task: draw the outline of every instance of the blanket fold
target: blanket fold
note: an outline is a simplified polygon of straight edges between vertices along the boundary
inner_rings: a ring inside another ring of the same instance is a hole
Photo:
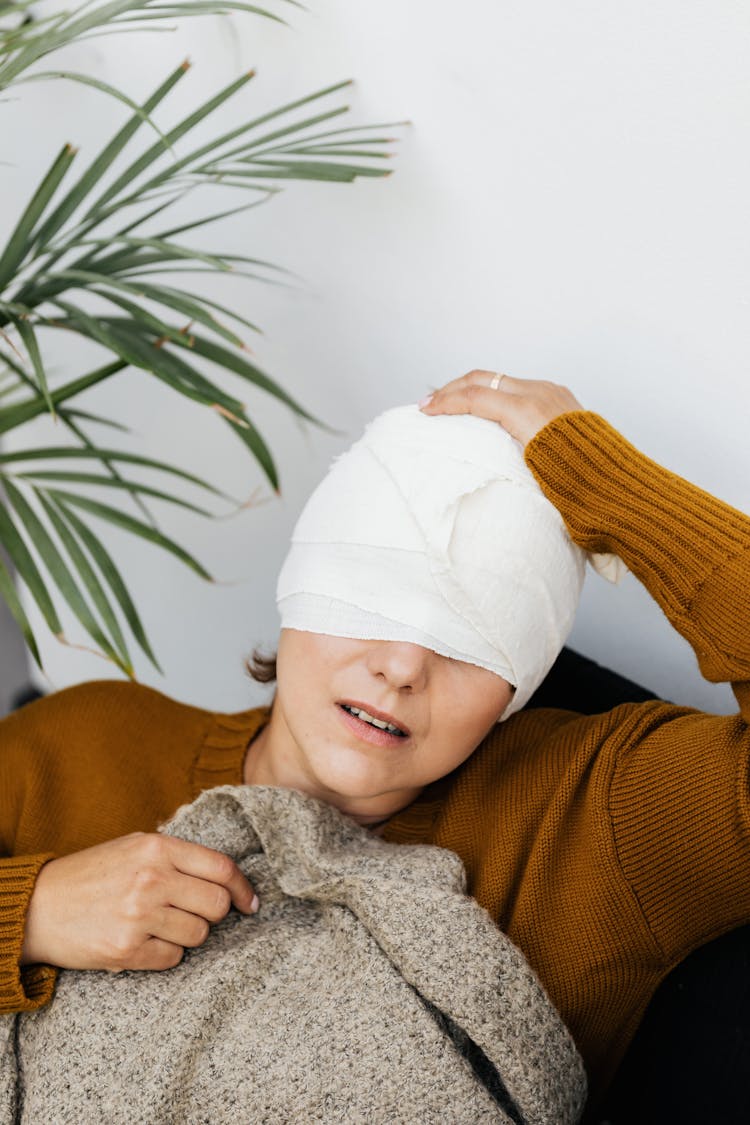
[[[47,1009],[4,1019],[0,1044],[0,1123],[51,1121],[58,1125],[239,1122],[444,1123],[513,1122],[517,1125],[564,1125],[578,1121],[586,1094],[583,1067],[571,1038],[522,955],[466,892],[463,866],[454,853],[428,846],[398,846],[381,841],[333,808],[293,790],[246,786],[214,788],[180,810],[163,831],[230,853],[257,889],[262,906],[249,918],[232,911],[178,967],[165,973],[61,972],[54,1001]]]

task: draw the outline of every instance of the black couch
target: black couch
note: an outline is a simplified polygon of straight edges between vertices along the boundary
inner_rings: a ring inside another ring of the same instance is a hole
[[[617,1125],[750,1125],[750,926],[745,926],[713,941],[691,954],[663,981],[652,1001],[595,1121]],[[622,702],[641,702],[655,697],[651,692],[566,648],[528,706],[560,707],[589,714],[608,710]]]

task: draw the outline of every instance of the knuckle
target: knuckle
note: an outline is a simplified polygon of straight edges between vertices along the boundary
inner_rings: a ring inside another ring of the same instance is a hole
[[[222,883],[226,883],[230,881],[238,870],[233,860],[227,854],[215,852],[214,869],[215,876],[218,882]]]
[[[178,946],[161,955],[161,963],[157,968],[165,970],[175,968],[182,961],[184,954],[184,948]]]
[[[133,967],[136,948],[125,934],[119,934],[109,942],[103,959],[112,971],[120,971]]]
[[[211,921],[218,921],[224,918],[230,910],[231,904],[231,896],[229,891],[224,887],[216,887],[215,901],[212,906],[210,914],[208,916]]]
[[[155,902],[159,897],[159,891],[162,884],[162,880],[159,873],[150,868],[143,868],[133,873],[127,888],[120,901],[118,913],[127,925],[139,924],[151,911]]]
[[[132,882],[131,901],[136,903],[143,897],[149,897],[154,890],[158,887],[161,882],[161,877],[158,871],[150,866],[145,866],[140,868],[134,873]]]
[[[167,845],[164,837],[154,833],[142,834],[135,842],[138,854],[145,862],[158,863],[164,860]]]
[[[207,940],[210,930],[209,923],[204,919],[198,919],[190,925],[189,933],[185,935],[187,940],[183,944],[188,947],[196,947],[201,945]]]
[[[144,914],[144,906],[142,898],[138,890],[134,888],[131,892],[124,897],[121,903],[120,914],[126,923],[131,924],[137,924]]]
[[[483,392],[484,388],[481,384],[472,384],[467,387],[466,392],[467,397],[470,402],[475,400]]]
[[[182,960],[185,952],[182,946],[164,942],[153,942],[150,948],[146,948],[140,967],[151,971],[165,971],[176,967]]]

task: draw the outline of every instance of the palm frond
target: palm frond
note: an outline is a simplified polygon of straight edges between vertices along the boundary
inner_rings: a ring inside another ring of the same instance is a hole
[[[269,8],[248,4],[240,0],[188,0],[183,3],[166,3],[154,0],[88,0],[75,8],[62,10],[40,19],[35,16],[30,0],[15,0],[0,9],[0,91],[8,88],[36,63],[72,43],[84,39],[93,33],[109,34],[120,31],[135,31],[147,26],[153,31],[155,22],[235,12],[258,16],[280,23],[285,22],[281,16]]]
[[[50,630],[64,640],[55,601],[60,598],[101,654],[128,675],[134,675],[126,629],[152,664],[159,667],[130,593],[96,526],[106,524],[163,550],[205,580],[213,580],[203,565],[159,525],[151,509],[163,504],[215,519],[214,511],[181,493],[188,488],[238,509],[238,501],[198,475],[154,457],[92,440],[90,426],[126,429],[117,418],[79,408],[81,395],[135,368],[230,426],[275,492],[281,487],[275,459],[234,387],[248,387],[271,396],[304,422],[324,424],[251,359],[240,328],[261,332],[242,305],[241,312],[176,280],[184,274],[205,273],[287,286],[292,276],[278,264],[255,257],[234,239],[229,250],[198,244],[198,231],[269,202],[291,181],[345,183],[388,175],[385,126],[338,125],[350,108],[336,100],[350,82],[338,82],[255,115],[246,112],[239,126],[213,129],[210,139],[191,146],[190,136],[233,98],[252,96],[251,70],[228,83],[165,130],[158,125],[165,101],[189,71],[187,62],[172,70],[140,104],[102,80],[64,70],[38,70],[38,62],[75,40],[147,27],[152,31],[184,16],[239,12],[280,20],[273,7],[296,0],[269,0],[259,6],[235,0],[88,0],[37,20],[30,0],[15,0],[0,7],[0,88],[31,81],[74,80],[121,103],[124,120],[77,176],[70,175],[77,151],[69,143],[60,148],[0,250],[0,435],[16,431],[47,413],[58,419],[68,444],[38,442],[0,452],[0,544]],[[61,332],[74,333],[103,354],[99,364],[78,377],[61,376],[53,359]],[[177,209],[191,192],[243,191],[239,206],[199,208],[188,220]],[[39,653],[28,618],[6,569],[0,563],[0,589],[37,660]],[[154,484],[142,474],[162,474]],[[157,134],[144,141],[144,127]]]

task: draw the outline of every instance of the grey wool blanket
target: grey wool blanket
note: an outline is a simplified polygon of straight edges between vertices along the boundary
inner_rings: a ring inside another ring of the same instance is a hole
[[[232,854],[256,888],[262,905],[254,917],[232,911],[179,966],[166,972],[61,972],[53,1004],[39,1011],[3,1019],[0,1043],[0,1122],[34,1125],[221,1125],[227,1123],[474,1125],[485,1122],[565,1125],[579,1120],[585,1097],[585,1072],[572,1040],[524,958],[475,901],[466,896],[463,866],[453,853],[433,847],[391,845],[373,836],[331,807],[291,790],[263,787],[223,787],[209,791],[179,811],[164,831]]]

